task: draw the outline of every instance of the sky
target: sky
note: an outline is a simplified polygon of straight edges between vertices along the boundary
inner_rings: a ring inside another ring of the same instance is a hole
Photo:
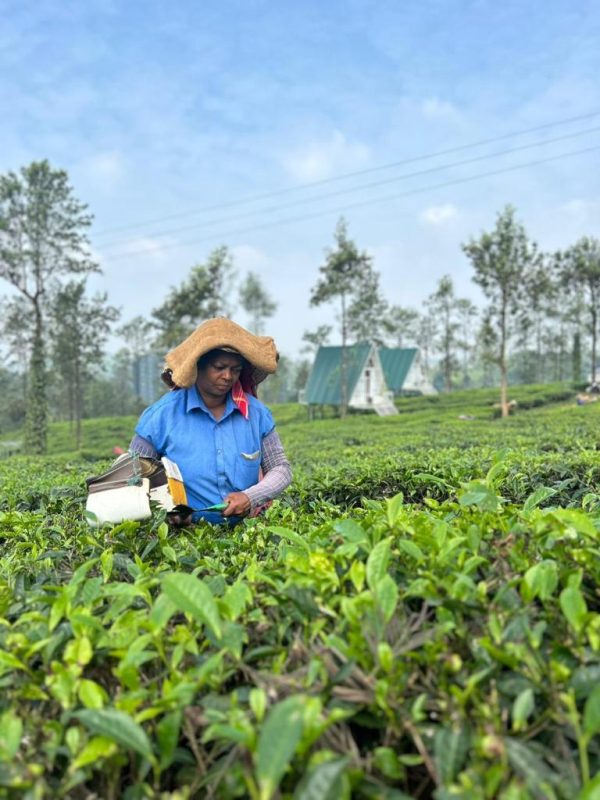
[[[388,302],[419,309],[445,273],[452,277],[458,295],[482,302],[461,244],[493,227],[497,213],[510,202],[529,234],[544,251],[566,248],[583,235],[600,236],[600,5],[595,0],[534,2],[351,0],[159,2],[155,0],[0,0],[0,173],[17,170],[35,160],[48,159],[53,167],[67,170],[74,193],[95,215],[89,241],[103,272],[89,282],[122,311],[122,322],[152,311],[216,246],[229,246],[239,277],[228,296],[236,322],[248,322],[237,300],[238,285],[249,270],[257,273],[279,307],[265,327],[283,353],[295,358],[301,350],[303,332],[337,320],[335,306],[309,307],[310,294],[341,214],[356,245],[372,255]]]

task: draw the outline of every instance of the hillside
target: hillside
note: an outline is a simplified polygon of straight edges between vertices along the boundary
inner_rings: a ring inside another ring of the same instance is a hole
[[[414,425],[420,426],[429,421],[433,424],[443,419],[449,421],[461,415],[474,417],[478,420],[490,420],[497,416],[498,390],[488,388],[463,390],[431,396],[399,398],[396,402],[401,417],[391,418],[389,424],[404,430]],[[126,448],[132,436],[137,419],[132,417],[107,417],[83,420],[81,455],[87,458],[99,458],[110,457],[115,446]],[[562,384],[519,386],[510,390],[510,398],[518,402],[518,414],[530,409],[551,406],[572,401],[576,391],[572,384]],[[48,437],[48,455],[76,452],[74,427],[67,422],[55,422],[49,424]],[[271,405],[278,428],[282,432],[289,425],[317,424],[318,431],[321,418],[309,421],[307,408],[296,403]],[[370,419],[376,427],[380,422],[373,413],[351,414],[340,430],[346,430],[347,425],[353,425],[356,419]],[[19,443],[23,438],[23,431],[11,431],[0,436],[0,445],[4,442]],[[334,409],[324,408],[315,415],[331,420],[335,418]],[[410,423],[404,416],[411,414]],[[17,450],[14,445],[9,449]]]

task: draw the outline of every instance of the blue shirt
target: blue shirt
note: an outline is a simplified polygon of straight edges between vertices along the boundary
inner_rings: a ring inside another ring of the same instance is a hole
[[[218,421],[207,407],[196,386],[167,393],[144,411],[135,429],[137,434],[150,442],[161,456],[166,456],[177,464],[181,472],[186,489],[188,505],[195,509],[203,508],[221,502],[231,492],[242,491],[258,483],[263,438],[275,428],[270,410],[254,397],[249,397],[249,419],[245,419],[228,393],[224,414]],[[238,517],[225,518],[217,512],[204,512],[193,516],[195,522],[201,517],[212,523],[240,521]]]

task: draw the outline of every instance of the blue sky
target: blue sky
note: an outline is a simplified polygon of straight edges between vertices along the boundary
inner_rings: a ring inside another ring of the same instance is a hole
[[[445,273],[453,276],[458,293],[479,299],[460,243],[494,225],[495,214],[510,201],[529,232],[545,250],[566,247],[582,235],[600,235],[599,149],[485,177],[487,173],[600,145],[600,115],[494,143],[314,187],[305,185],[600,111],[600,6],[593,2],[362,2],[146,2],[0,1],[0,102],[4,111],[0,125],[0,172],[43,158],[68,171],[76,193],[96,216],[90,240],[104,273],[94,281],[122,311],[124,321],[159,304],[167,291],[220,243],[231,247],[240,276],[250,269],[260,274],[280,306],[268,327],[284,353],[297,354],[303,330],[333,319],[333,308],[309,309],[309,294],[340,213],[344,213],[353,239],[373,255],[390,303],[419,306]],[[451,168],[447,164],[526,145],[531,148]],[[259,202],[236,204],[243,199],[281,190],[288,192]],[[435,168],[439,170],[403,179],[404,173]],[[363,183],[389,182],[351,192]]]

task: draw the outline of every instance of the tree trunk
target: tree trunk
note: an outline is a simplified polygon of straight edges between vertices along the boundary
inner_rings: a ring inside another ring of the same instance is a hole
[[[342,316],[342,345],[340,371],[340,388],[341,394],[340,417],[343,418],[346,416],[348,404],[347,366],[347,348],[346,344],[347,334],[346,311],[345,295],[341,294]]]
[[[581,335],[579,331],[575,331],[573,338],[572,363],[572,380],[578,383],[581,379],[581,366],[582,362],[581,343]]]
[[[597,350],[597,312],[594,301],[591,309],[592,327],[592,355],[591,378],[592,383],[596,383],[596,372]]]
[[[501,332],[500,355],[500,371],[501,375],[500,386],[500,393],[501,415],[503,418],[508,416],[509,413],[507,395],[507,389],[508,383],[507,374],[506,343],[506,303],[502,305],[501,320]]]
[[[47,449],[47,414],[45,368],[42,313],[37,301],[34,306],[35,318],[35,324],[29,371],[28,393],[25,426],[25,451],[34,454],[45,454]]]
[[[82,394],[81,377],[79,360],[76,358],[74,366],[74,402],[75,410],[76,432],[76,448],[78,451],[81,447],[81,429],[82,407]]]

